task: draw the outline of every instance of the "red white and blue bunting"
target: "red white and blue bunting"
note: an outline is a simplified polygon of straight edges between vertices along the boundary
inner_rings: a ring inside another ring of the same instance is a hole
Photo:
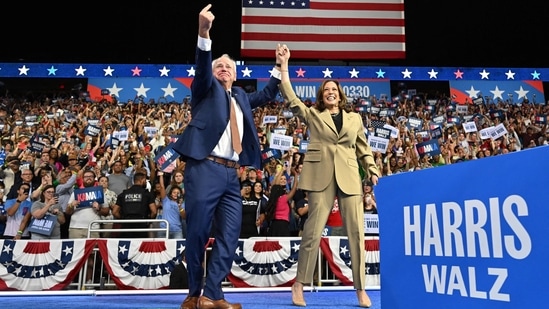
[[[76,239],[74,240],[46,240],[42,241],[26,240],[0,240],[0,290],[19,290],[23,291],[60,290],[67,288],[81,270],[95,246],[98,247],[106,269],[120,290],[144,290],[167,289],[170,284],[170,276],[175,267],[183,262],[183,253],[185,249],[185,240],[91,239]],[[285,238],[275,239],[253,238],[239,241],[231,271],[227,278],[236,287],[282,287],[289,286],[294,282],[297,271],[297,262],[301,238]],[[352,285],[351,265],[347,239],[339,237],[324,237],[321,241],[321,248],[330,268],[343,285]],[[367,286],[379,286],[379,237],[366,238],[366,264]]]

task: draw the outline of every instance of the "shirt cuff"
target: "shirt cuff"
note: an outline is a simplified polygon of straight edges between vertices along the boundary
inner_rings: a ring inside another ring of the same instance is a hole
[[[273,70],[271,72],[271,76],[279,80],[281,80],[281,73],[277,67],[273,67]]]
[[[212,40],[198,36],[197,44],[198,48],[202,50],[203,51],[209,51],[211,50]]]

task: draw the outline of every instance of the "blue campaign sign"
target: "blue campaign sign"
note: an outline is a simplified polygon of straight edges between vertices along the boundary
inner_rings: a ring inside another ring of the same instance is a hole
[[[175,161],[180,155],[174,150],[173,149],[173,143],[170,143],[170,144],[162,148],[162,149],[155,157],[154,161],[160,165],[160,169],[163,171],[169,167],[171,163]]]
[[[103,187],[101,186],[96,186],[92,187],[79,188],[74,190],[74,194],[75,200],[79,201],[78,207],[81,208],[88,207],[92,207],[93,202],[96,201],[100,204],[104,204],[104,200]]]
[[[544,303],[547,290],[546,280],[549,276],[549,223],[548,191],[549,175],[549,147],[542,146],[513,153],[434,168],[382,177],[375,189],[379,215],[381,299],[383,308],[406,308],[418,303],[423,309],[456,308],[538,308]]]
[[[391,93],[390,88],[390,83],[388,80],[366,79],[338,79],[349,101],[352,102],[353,99],[358,98],[376,97],[379,98],[384,94]],[[294,79],[291,80],[292,85],[297,96],[303,100],[311,100],[312,102],[316,102],[316,96],[323,79]],[[257,79],[257,89],[262,89],[266,86],[268,79]]]

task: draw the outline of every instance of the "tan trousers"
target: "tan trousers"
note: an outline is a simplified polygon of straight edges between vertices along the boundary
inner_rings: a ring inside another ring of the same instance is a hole
[[[318,253],[322,233],[333,205],[335,196],[338,196],[339,207],[349,241],[353,279],[353,285],[355,289],[365,289],[366,280],[365,267],[364,215],[362,200],[362,195],[346,195],[338,189],[337,185],[334,180],[324,191],[316,192],[309,192],[309,208],[308,217],[305,223],[302,235],[302,239],[299,252],[296,281],[306,284],[312,283],[317,263]]]

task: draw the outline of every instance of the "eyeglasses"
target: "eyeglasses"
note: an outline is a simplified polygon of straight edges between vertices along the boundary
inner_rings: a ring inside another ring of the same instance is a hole
[[[20,175],[25,176],[31,176],[34,174],[30,173],[23,173]]]

